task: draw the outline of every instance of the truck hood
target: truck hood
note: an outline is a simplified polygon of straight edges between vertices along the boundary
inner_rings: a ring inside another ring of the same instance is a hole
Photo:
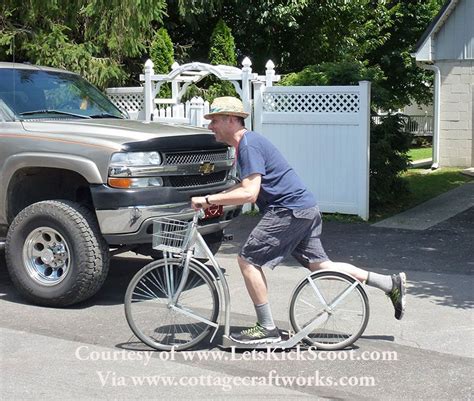
[[[159,150],[186,149],[192,150],[197,149],[222,148],[228,146],[215,141],[214,135],[206,129],[191,126],[151,122],[147,123],[135,120],[105,119],[77,119],[73,120],[26,120],[22,122],[24,129],[29,132],[53,136],[59,139],[64,139],[91,144],[99,144],[103,146],[131,151],[154,150],[157,146]],[[177,141],[175,137],[184,137]]]

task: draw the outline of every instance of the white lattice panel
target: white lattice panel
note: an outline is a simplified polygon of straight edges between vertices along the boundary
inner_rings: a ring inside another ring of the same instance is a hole
[[[143,108],[144,96],[142,93],[118,94],[110,94],[109,92],[108,96],[111,101],[118,107],[129,112],[134,112],[139,111]]]
[[[358,113],[360,108],[358,93],[263,93],[263,112],[316,113]]]

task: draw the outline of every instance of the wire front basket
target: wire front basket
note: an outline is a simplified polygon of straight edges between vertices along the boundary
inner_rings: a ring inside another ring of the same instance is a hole
[[[183,221],[169,218],[160,218],[153,221],[153,248],[157,250],[173,253],[185,253],[189,248],[193,232],[193,227],[192,222]]]

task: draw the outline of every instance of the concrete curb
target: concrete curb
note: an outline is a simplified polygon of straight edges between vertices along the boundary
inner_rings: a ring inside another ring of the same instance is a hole
[[[466,169],[461,172],[462,174],[467,175],[473,177],[474,177],[474,167],[471,167]]]
[[[412,168],[431,167],[432,163],[432,158],[426,158],[428,159],[423,159],[410,162],[409,164],[411,168]]]

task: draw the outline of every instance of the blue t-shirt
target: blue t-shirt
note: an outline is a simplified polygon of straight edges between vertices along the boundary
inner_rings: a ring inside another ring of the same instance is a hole
[[[267,139],[263,136],[252,131],[247,131],[243,136],[239,144],[237,157],[238,165],[240,172],[240,178],[243,179],[253,174],[261,174],[261,186],[257,201],[258,208],[263,211],[268,207],[283,207],[294,210],[310,208],[316,205],[316,200],[314,196],[306,187],[293,169],[275,146]]]

